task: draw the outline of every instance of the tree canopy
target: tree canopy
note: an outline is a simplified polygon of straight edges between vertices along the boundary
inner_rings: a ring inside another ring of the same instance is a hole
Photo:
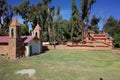
[[[61,7],[59,4],[57,7],[53,6],[50,5],[52,1],[53,0],[41,0],[35,4],[31,4],[30,1],[31,0],[25,0],[21,3],[18,5],[14,6],[10,6],[7,2],[6,0],[0,0],[0,35],[8,35],[8,28],[10,24],[10,22],[14,16],[21,16],[24,22],[23,23],[21,26],[22,26],[22,35],[29,35],[29,27],[28,23],[31,24],[33,30],[38,23],[40,25],[42,29],[42,33],[43,41],[47,41],[51,42],[58,41],[82,41],[84,37],[85,30],[91,29],[92,30],[96,32],[94,33],[99,33],[99,27],[98,23],[99,23],[102,17],[97,17],[96,15],[92,15],[92,17],[90,20],[90,15],[92,8],[93,4],[97,1],[95,0],[79,0],[80,4],[78,7],[76,4],[76,0],[71,0],[71,18],[68,20],[63,20],[61,14]],[[120,46],[119,40],[120,28],[120,20],[115,19],[114,17],[110,16],[106,21],[103,27],[103,30],[107,33],[114,38],[114,40],[115,44]]]
[[[103,30],[107,33],[112,37],[113,37],[114,43],[115,46],[120,47],[120,20],[115,19],[114,17],[110,16],[106,21],[106,23],[104,25]]]
[[[8,35],[8,29],[10,22],[12,19],[13,13],[11,9],[11,7],[7,2],[6,0],[0,0],[0,27],[1,31],[0,29],[0,35]],[[3,24],[2,22],[3,20]]]

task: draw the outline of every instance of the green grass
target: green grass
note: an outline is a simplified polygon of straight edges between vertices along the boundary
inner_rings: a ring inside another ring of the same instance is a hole
[[[120,80],[120,55],[114,54],[113,55],[112,51],[92,51],[74,50],[52,50],[48,51],[43,54],[35,56],[23,58],[22,59],[13,61],[11,60],[6,59],[6,57],[2,56],[0,56],[0,80],[99,80],[99,78],[103,78],[103,80]],[[34,77],[33,78],[29,78],[27,74],[22,76],[14,74],[17,70],[25,69],[29,69],[31,68],[36,70],[36,73]]]

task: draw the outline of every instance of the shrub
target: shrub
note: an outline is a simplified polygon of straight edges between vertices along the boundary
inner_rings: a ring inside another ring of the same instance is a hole
[[[115,34],[114,37],[114,46],[116,47],[120,47],[120,34]]]

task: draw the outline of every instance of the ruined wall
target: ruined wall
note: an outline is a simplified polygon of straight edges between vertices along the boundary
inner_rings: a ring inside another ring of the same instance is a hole
[[[8,45],[0,45],[0,56],[2,54],[6,54],[4,55],[8,54],[9,50],[9,49]]]

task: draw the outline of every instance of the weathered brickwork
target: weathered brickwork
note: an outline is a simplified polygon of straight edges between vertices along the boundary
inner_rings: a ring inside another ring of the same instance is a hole
[[[2,54],[7,55],[9,51],[9,49],[8,45],[3,45],[1,46],[0,47],[0,52],[1,56]]]
[[[26,44],[28,44],[28,42],[32,40],[32,39],[37,40],[35,39],[40,40],[40,43],[39,43],[41,46],[41,30],[40,25],[39,27],[38,23],[34,31],[34,35],[30,37],[28,35],[27,37],[21,36],[21,27],[17,19],[15,18],[12,22],[9,27],[9,36],[5,37],[0,39],[1,40],[0,47],[0,54],[3,55],[1,54],[8,55],[8,58],[11,59],[15,59],[20,58],[24,56],[28,56],[29,52],[28,53],[29,47],[27,48],[25,48]],[[25,44],[24,42],[25,40]]]
[[[20,39],[16,40],[18,39],[9,39],[9,51],[8,56],[10,59],[14,59],[19,58],[24,56],[24,54],[21,40]]]
[[[9,49],[8,58],[13,59],[14,59],[18,58],[23,57],[24,53],[23,51],[24,47],[22,46],[23,44],[21,38],[21,26],[20,26],[18,21],[16,20],[18,19],[14,19],[9,28],[9,39],[8,43]]]

